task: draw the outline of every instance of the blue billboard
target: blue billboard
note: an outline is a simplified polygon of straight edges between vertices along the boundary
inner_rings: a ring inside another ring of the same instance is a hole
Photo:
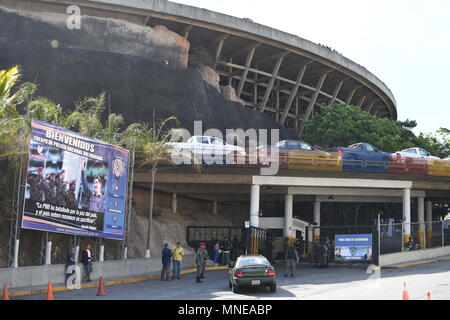
[[[127,181],[129,157],[129,152],[118,147],[56,126],[42,121],[33,120],[29,148],[29,157],[22,224],[22,228],[84,236],[98,237],[123,240],[126,202],[127,196]]]
[[[335,235],[335,240],[334,253],[335,261],[372,261],[372,234],[347,234],[345,235]]]

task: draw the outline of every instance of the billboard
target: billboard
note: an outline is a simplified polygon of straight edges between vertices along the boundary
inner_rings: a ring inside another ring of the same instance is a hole
[[[372,234],[349,234],[345,235],[335,235],[334,256],[336,261],[372,261]]]
[[[22,228],[84,236],[97,237],[124,240],[124,221],[127,193],[127,180],[129,155],[128,151],[107,143],[37,120],[33,120],[29,148],[29,156],[24,205],[22,217]]]

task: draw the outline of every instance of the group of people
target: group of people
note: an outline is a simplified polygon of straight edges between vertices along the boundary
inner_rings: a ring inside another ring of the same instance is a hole
[[[76,208],[78,202],[75,194],[76,180],[65,181],[66,170],[62,170],[58,172],[52,172],[44,176],[44,167],[37,167],[39,168],[29,171],[28,182],[30,186],[30,199],[34,201],[45,201],[59,206],[63,206],[71,208]]]
[[[406,251],[419,250],[420,248],[420,244],[418,240],[411,237],[409,237],[409,239],[404,245],[405,252]]]
[[[39,167],[28,172],[28,183],[30,186],[30,199],[36,201],[44,201],[56,205],[74,209],[78,207],[78,201],[76,195],[76,179],[66,181],[66,170],[62,170],[58,172],[52,172],[44,176],[44,167]],[[101,176],[94,176],[92,190],[87,182],[85,173],[87,161],[86,159],[81,159],[81,182],[86,196],[89,200],[89,210],[97,212],[104,212],[105,206],[105,197],[101,190],[105,179]]]
[[[169,246],[166,242],[162,251],[162,265],[163,265],[161,273],[161,281],[166,280],[168,281],[176,279],[181,279],[182,262],[184,254],[184,250],[182,247],[180,242],[177,242],[175,247],[173,249],[169,249]],[[170,277],[169,273],[171,264],[173,264],[172,277]]]
[[[90,245],[91,244],[87,244],[85,248],[82,252],[81,261],[83,265],[84,269],[84,280],[91,283],[91,275],[93,271],[93,264],[94,254]],[[76,271],[69,267],[76,265],[75,248],[71,248],[68,254],[66,264],[66,281]],[[70,270],[72,272],[67,272]]]
[[[328,267],[329,266],[330,254],[331,243],[329,239],[328,238],[323,238],[321,242],[319,239],[315,239],[313,249],[313,255],[315,267],[324,268]]]
[[[218,266],[218,261],[220,253],[222,253],[221,265],[226,266],[231,266],[230,263],[231,261],[235,261],[240,255],[245,253],[245,247],[242,241],[238,240],[236,234],[231,242],[228,237],[224,237],[224,241],[215,240],[213,250],[213,258],[214,266]]]

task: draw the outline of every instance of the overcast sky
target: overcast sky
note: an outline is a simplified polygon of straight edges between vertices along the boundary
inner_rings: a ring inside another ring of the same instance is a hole
[[[389,87],[393,93],[397,103],[399,120],[414,119],[419,123],[416,132],[433,132],[440,127],[450,127],[450,0],[313,0],[277,0],[174,0],[176,2],[204,8],[242,18],[250,18],[255,22],[269,26],[330,47],[369,70]]]

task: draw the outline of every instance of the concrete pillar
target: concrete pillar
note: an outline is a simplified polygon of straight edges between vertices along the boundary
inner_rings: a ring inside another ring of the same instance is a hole
[[[292,233],[293,215],[293,195],[289,194],[288,193],[285,197],[285,212],[284,233],[284,237],[293,237]]]
[[[316,222],[318,227],[320,226],[320,202],[316,201],[315,203],[314,201],[314,222]],[[321,229],[317,228],[315,229],[314,230],[314,240],[316,240],[316,239],[320,241],[320,230]]]
[[[423,197],[419,197],[418,200],[418,214],[419,230],[419,234],[418,232],[420,247],[421,249],[425,249],[425,232],[424,213],[425,210],[424,205],[424,199]]]
[[[411,189],[407,188],[408,189],[403,189],[403,224],[404,228],[403,229],[403,244],[409,241],[411,234]]]
[[[77,263],[79,261],[79,257],[80,247],[78,244],[75,248],[74,258]]]
[[[123,255],[123,259],[126,260],[127,258],[127,249],[129,248],[125,247],[124,250]]]
[[[46,242],[45,259],[45,265],[51,265],[51,258],[52,242],[53,241],[49,240]]]
[[[217,201],[213,201],[213,214],[216,215],[218,214],[218,210],[216,209],[218,209],[218,205]]]
[[[15,239],[14,252],[13,268],[18,268],[18,264],[19,248],[20,241],[19,239]]]
[[[177,195],[178,194],[174,193],[173,192],[171,201],[172,213],[175,214],[176,214],[177,210]]]
[[[426,232],[427,230],[426,244],[427,248],[431,248],[432,246],[432,205],[432,201],[426,201]]]
[[[103,243],[100,247],[99,256],[99,261],[102,262],[104,261],[104,246]]]
[[[252,185],[251,188],[250,210],[250,226],[255,227],[259,227],[259,214],[260,194],[260,185]]]

